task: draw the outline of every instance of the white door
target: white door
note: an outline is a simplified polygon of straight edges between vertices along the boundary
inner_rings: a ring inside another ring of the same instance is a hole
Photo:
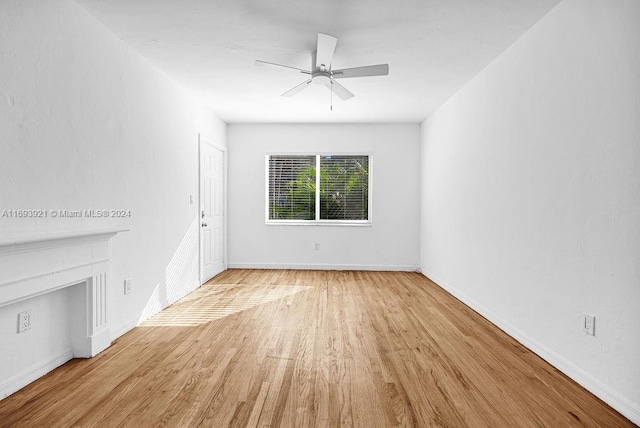
[[[224,270],[224,153],[201,140],[200,145],[200,247],[201,283],[203,283]]]

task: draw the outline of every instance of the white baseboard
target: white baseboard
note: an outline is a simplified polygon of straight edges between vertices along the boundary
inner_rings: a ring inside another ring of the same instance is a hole
[[[227,267],[230,269],[283,269],[306,270],[353,270],[376,271],[398,271],[415,272],[418,268],[412,265],[349,265],[327,264],[301,264],[289,263],[285,264],[273,263],[228,263]]]
[[[132,319],[120,324],[118,327],[116,327],[111,329],[111,337],[112,341],[114,341],[131,330],[136,327],[139,323],[137,319]]]
[[[422,268],[422,274],[485,318],[526,347],[608,404],[635,424],[640,426],[640,406],[625,397],[554,351],[503,319],[490,310],[456,289],[443,279]]]
[[[0,385],[0,400],[3,399],[12,394],[51,371],[67,362],[73,358],[73,353],[71,348],[69,348],[56,355],[12,377]]]

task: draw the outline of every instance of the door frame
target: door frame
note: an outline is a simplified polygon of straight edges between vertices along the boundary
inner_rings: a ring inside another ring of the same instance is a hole
[[[227,232],[228,228],[227,219],[227,180],[228,176],[227,167],[227,154],[226,147],[216,143],[214,139],[203,133],[198,133],[198,157],[197,161],[198,169],[198,182],[197,186],[198,190],[198,209],[197,213],[198,231],[198,270],[199,286],[203,285],[202,270],[202,228],[200,224],[201,220],[202,204],[201,192],[202,174],[201,170],[202,152],[201,148],[204,143],[209,146],[222,152],[223,156],[223,242],[223,271],[227,269]]]

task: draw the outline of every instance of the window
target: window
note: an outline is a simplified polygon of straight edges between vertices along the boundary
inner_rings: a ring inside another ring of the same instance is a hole
[[[294,223],[311,224],[370,224],[370,177],[371,157],[367,155],[267,155],[267,223],[279,223],[290,224]]]

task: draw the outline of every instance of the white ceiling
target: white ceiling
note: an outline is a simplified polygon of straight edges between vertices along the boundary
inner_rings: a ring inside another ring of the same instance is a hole
[[[224,122],[420,122],[501,53],[560,1],[552,0],[284,0],[75,0],[127,43],[179,83],[201,98]],[[325,87],[314,85],[292,98],[280,97],[282,93],[305,80],[306,75],[253,66],[254,59],[258,59],[309,69],[318,31],[337,36],[338,42],[332,67],[336,69],[389,62],[390,76],[347,79],[339,81],[357,96],[347,101],[333,97],[333,111],[330,111],[330,91]]]

